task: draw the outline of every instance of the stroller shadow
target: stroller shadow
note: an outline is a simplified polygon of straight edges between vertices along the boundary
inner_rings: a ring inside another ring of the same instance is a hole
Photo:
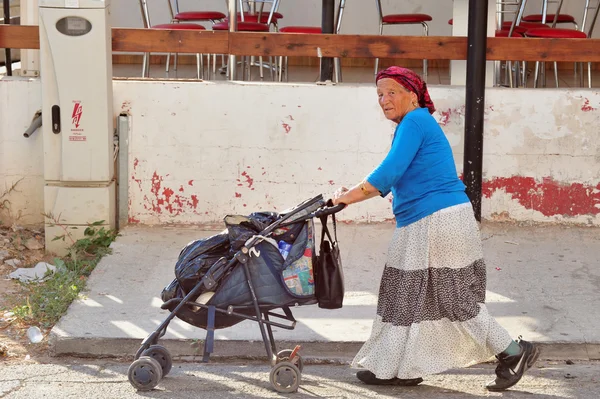
[[[307,365],[303,374],[299,389],[296,393],[288,394],[276,392],[269,382],[269,367],[255,363],[251,363],[244,366],[222,365],[201,366],[195,365],[184,365],[174,368],[172,374],[162,380],[156,389],[148,392],[138,392],[140,396],[151,398],[224,397],[265,398],[291,397],[300,399],[326,397],[344,398],[371,397],[430,398],[481,398],[486,397],[521,398],[526,395],[537,398],[556,399],[565,397],[549,394],[539,394],[515,388],[499,393],[489,393],[480,382],[492,377],[489,368],[470,368],[430,377],[417,387],[383,386],[366,385],[356,379],[353,372],[346,367],[334,366],[320,366]],[[462,378],[452,378],[459,373]]]

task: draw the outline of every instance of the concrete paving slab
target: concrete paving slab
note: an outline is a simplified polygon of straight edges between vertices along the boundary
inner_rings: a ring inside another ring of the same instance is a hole
[[[596,316],[600,307],[600,231],[592,228],[572,228],[556,226],[536,227],[522,227],[505,224],[483,224],[482,235],[488,270],[488,306],[491,312],[512,335],[544,344],[546,357],[589,359],[600,359],[600,322]],[[214,234],[217,230],[202,230],[197,227],[163,227],[127,226],[113,245],[113,253],[102,260],[90,277],[85,297],[74,302],[67,313],[51,332],[51,345],[56,354],[107,356],[121,356],[134,354],[141,342],[169,313],[161,309],[160,292],[174,277],[174,265],[181,248],[189,241]],[[367,225],[341,225],[338,230],[346,281],[346,296],[343,309],[326,311],[315,306],[302,306],[291,309],[299,322],[294,330],[275,329],[275,338],[282,348],[302,343],[305,355],[321,358],[338,358],[351,357],[368,337],[376,308],[377,292],[389,241],[394,228],[394,224],[371,224]],[[231,327],[216,331],[215,356],[264,356],[265,352],[258,325],[248,320]],[[207,332],[175,319],[161,341],[177,356],[194,356],[202,352],[202,342]]]

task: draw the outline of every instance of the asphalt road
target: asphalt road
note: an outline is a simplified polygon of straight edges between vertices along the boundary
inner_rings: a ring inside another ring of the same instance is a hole
[[[300,388],[296,394],[282,394],[273,390],[269,382],[270,367],[264,362],[227,363],[217,362],[206,364],[175,362],[171,373],[152,391],[138,392],[128,383],[127,374],[129,362],[119,362],[114,360],[98,359],[49,358],[43,363],[28,361],[0,363],[0,398],[14,399],[21,398],[84,398],[88,399],[99,398],[183,398],[276,398],[280,397],[303,398],[402,398],[406,399],[499,397],[506,398],[600,398],[600,362],[576,362],[570,365],[563,361],[540,361],[514,389],[501,393],[489,393],[482,386],[493,377],[494,364],[485,364],[428,377],[421,386],[411,388],[366,386],[355,379],[355,371],[344,365],[308,364],[304,366]]]

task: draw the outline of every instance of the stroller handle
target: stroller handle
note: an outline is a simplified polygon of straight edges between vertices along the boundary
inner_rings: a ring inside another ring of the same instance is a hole
[[[325,216],[332,215],[339,212],[343,210],[347,205],[342,203],[338,204],[339,205],[332,206],[330,201],[328,201],[325,207],[316,211],[315,210],[314,216],[319,218]]]

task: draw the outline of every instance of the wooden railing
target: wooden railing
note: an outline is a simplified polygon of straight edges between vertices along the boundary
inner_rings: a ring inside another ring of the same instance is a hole
[[[112,46],[114,52],[164,52],[233,54],[240,55],[329,57],[350,58],[389,58],[412,59],[464,60],[467,56],[467,37],[382,36],[376,35],[322,35],[266,33],[238,33],[203,31],[168,30],[112,28]],[[487,38],[487,60],[559,61],[578,62],[582,61],[600,62],[600,39],[542,39],[530,38],[523,40],[512,38]],[[20,26],[0,25],[0,48],[39,49],[39,32],[37,26]]]

